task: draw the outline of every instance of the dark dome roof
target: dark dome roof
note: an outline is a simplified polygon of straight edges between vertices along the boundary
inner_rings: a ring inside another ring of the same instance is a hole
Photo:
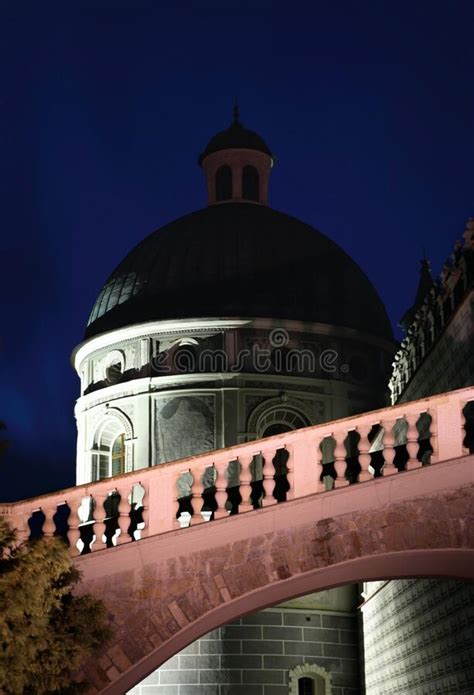
[[[335,243],[313,228],[294,218],[265,206],[249,203],[226,203],[208,207],[175,220],[149,235],[131,251],[112,274],[102,290],[93,308],[86,333],[87,338],[103,332],[150,320],[208,317],[256,317],[319,322],[356,329],[391,340],[392,331],[384,306],[369,280],[355,262]]]
[[[263,152],[273,158],[274,158],[269,148],[263,139],[256,133],[243,127],[239,120],[235,119],[229,128],[216,134],[209,142],[197,161],[202,164],[203,159],[210,154],[219,151],[232,148],[243,148],[257,150]]]

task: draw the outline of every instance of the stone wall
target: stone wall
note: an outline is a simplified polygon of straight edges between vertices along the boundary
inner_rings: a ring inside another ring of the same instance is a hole
[[[331,674],[331,695],[359,695],[359,654],[356,615],[338,612],[308,611],[275,608],[259,612],[213,631],[189,646],[170,660],[131,691],[130,695],[289,695],[289,670],[306,663],[321,667]]]
[[[366,695],[409,695],[471,695],[474,691],[474,585],[460,582],[428,580],[400,580],[394,581],[369,583],[365,585],[366,602],[362,606],[364,641]]]

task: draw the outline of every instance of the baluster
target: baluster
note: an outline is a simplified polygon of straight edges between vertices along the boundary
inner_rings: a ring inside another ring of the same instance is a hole
[[[252,510],[253,506],[251,500],[251,495],[252,489],[251,484],[252,480],[251,467],[253,460],[253,455],[243,454],[236,457],[241,467],[239,476],[240,482],[239,492],[242,500],[239,506],[239,513],[243,513]]]
[[[344,487],[350,483],[345,477],[345,474],[347,466],[346,459],[346,449],[344,443],[347,433],[339,430],[332,435],[336,443],[334,450],[334,466],[337,477],[334,483],[334,487],[337,488]]]
[[[288,453],[288,457],[286,463],[286,475],[289,488],[287,494],[287,500],[292,500],[295,496],[294,470],[294,448],[286,445],[282,448]]]
[[[68,527],[67,538],[69,542],[70,549],[71,555],[79,555],[79,550],[77,546],[77,542],[81,536],[81,531],[79,527],[81,521],[78,514],[76,509],[69,505],[70,512],[68,520]]]
[[[391,420],[383,420],[381,424],[384,430],[383,441],[383,453],[384,463],[382,471],[383,471],[383,476],[389,476],[397,473],[398,471],[393,462],[396,454],[394,446],[395,442],[395,438],[393,430],[395,420],[389,419]]]
[[[144,499],[147,498],[148,492],[148,486],[144,487],[140,481],[132,487],[132,492],[129,500],[130,504],[135,503],[135,510],[141,510],[141,515],[142,521],[137,524],[137,528],[135,532],[135,540],[138,540],[147,535],[148,535],[148,505],[144,505]]]
[[[74,499],[68,503],[70,513],[68,519],[68,530],[67,535],[70,546],[70,553],[77,556],[80,552],[77,546],[77,544],[80,538],[80,530],[79,525],[81,522],[78,511],[77,499]]]
[[[117,488],[115,488],[120,496],[120,499],[118,507],[118,519],[117,519],[120,531],[117,540],[117,544],[122,544],[131,540],[128,534],[128,529],[130,525],[130,507],[127,496],[124,492],[120,493]]]
[[[42,529],[44,537],[53,537],[56,529],[55,523],[53,519],[54,515],[56,514],[57,508],[56,506],[52,507],[45,507],[39,507],[45,516],[45,519],[43,523]]]
[[[406,446],[409,457],[406,466],[407,471],[420,467],[421,463],[417,458],[417,454],[419,449],[418,440],[418,430],[416,425],[419,417],[418,413],[411,413],[404,416],[408,424],[406,435],[407,441]]]
[[[201,515],[201,511],[203,504],[203,500],[202,496],[204,489],[203,476],[199,470],[192,473],[193,481],[191,488],[192,504],[193,511],[192,524],[202,523],[205,518]]]
[[[15,547],[27,541],[29,537],[30,533],[30,529],[28,525],[28,520],[30,517],[30,513],[23,511],[20,513],[15,515],[14,520],[14,527],[16,531],[16,538]]]
[[[371,464],[370,448],[371,444],[368,437],[373,425],[368,423],[367,425],[363,425],[357,428],[360,438],[358,445],[359,453],[358,460],[361,467],[361,470],[359,474],[359,482],[365,482],[373,479],[373,475],[370,473],[369,468]]]
[[[430,463],[436,463],[438,460],[438,441],[437,416],[437,412],[436,408],[430,408],[427,412],[431,418],[430,429],[430,439],[429,439],[432,450],[430,459]]]
[[[324,478],[321,477],[323,472],[323,459],[321,446],[322,440],[318,438],[315,442],[316,451],[315,449],[316,457],[316,474],[318,489],[318,491],[325,491],[324,484]]]
[[[264,497],[262,502],[262,506],[265,507],[276,504],[277,502],[273,495],[273,491],[275,486],[275,479],[274,481],[275,470],[273,464],[273,459],[277,451],[273,448],[271,449],[266,449],[262,450],[263,464],[262,472],[263,476],[263,481]]]
[[[318,459],[317,457],[318,475],[318,482],[322,475],[322,480],[323,490],[327,491],[333,488],[333,480],[331,476],[324,475],[324,461],[325,457],[324,450],[324,444],[325,437],[324,437],[318,441],[317,447]]]
[[[106,533],[105,514],[104,502],[107,498],[107,493],[94,493],[94,500],[95,505],[94,514],[94,519],[95,549],[102,549],[106,545],[103,539]],[[93,546],[90,550],[94,550]]]
[[[173,490],[175,491],[174,502],[173,527],[178,528],[183,528],[182,524],[179,519],[180,519],[181,494],[180,481],[181,477],[184,473],[188,473],[190,471],[181,471],[175,476]]]
[[[462,451],[463,455],[469,455],[469,450],[464,443],[466,439],[467,435],[467,419],[464,411],[466,407],[468,402],[461,401],[459,404],[460,409],[461,431],[461,441]]]
[[[141,529],[141,537],[149,536],[149,516],[148,493],[148,486],[146,484],[144,497],[142,501],[142,509],[143,529]],[[146,504],[145,502],[146,499]]]
[[[227,480],[225,475],[227,466],[227,462],[221,462],[216,465],[214,462],[213,466],[215,469],[215,486],[216,490],[215,497],[217,508],[214,513],[214,518],[217,519],[228,516],[228,512],[225,506],[227,499]]]

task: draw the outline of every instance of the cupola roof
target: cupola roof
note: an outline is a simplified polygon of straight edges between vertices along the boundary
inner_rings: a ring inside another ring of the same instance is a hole
[[[268,155],[274,160],[275,158],[263,138],[255,132],[244,127],[240,121],[240,115],[239,106],[235,105],[233,115],[233,121],[227,129],[218,133],[211,138],[206,147],[199,157],[198,162],[201,166],[203,161],[209,154],[228,149],[247,149],[256,150]]]
[[[154,232],[132,249],[109,278],[99,295],[90,316],[86,337],[134,324],[155,320],[189,318],[250,318],[255,317],[316,322],[353,329],[391,340],[392,331],[384,306],[372,284],[357,264],[334,242],[312,227],[294,218],[265,206],[231,202],[225,205],[214,205],[177,219]]]

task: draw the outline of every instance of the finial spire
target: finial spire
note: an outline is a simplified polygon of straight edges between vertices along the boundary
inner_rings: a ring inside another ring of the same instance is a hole
[[[237,98],[236,98],[234,103],[233,110],[233,116],[234,122],[235,124],[239,123],[240,113],[240,109],[239,107]]]

